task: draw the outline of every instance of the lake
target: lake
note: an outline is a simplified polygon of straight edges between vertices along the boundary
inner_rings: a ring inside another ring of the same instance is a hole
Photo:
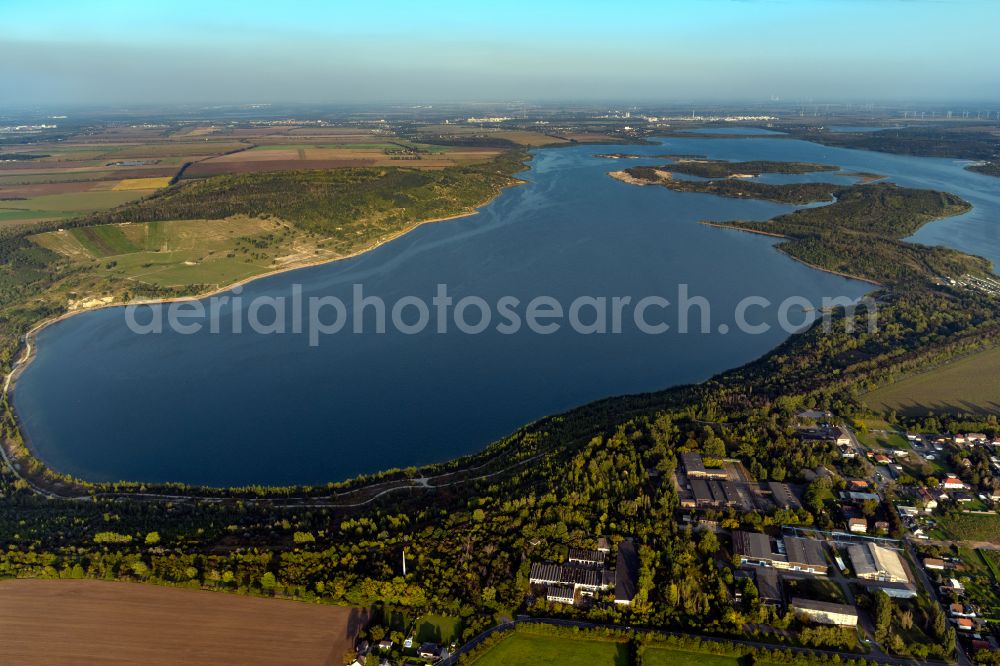
[[[480,334],[421,332],[354,335],[345,330],[309,346],[307,336],[219,333],[137,335],[128,329],[122,307],[93,311],[58,322],[39,333],[36,357],[18,380],[13,399],[32,450],[51,467],[90,480],[174,481],[211,485],[324,483],[384,469],[442,461],[473,452],[531,420],[607,396],[653,390],[698,381],[762,356],[788,336],[777,325],[775,308],[754,310],[753,320],[773,325],[766,334],[740,333],[732,326],[736,305],[747,296],[763,296],[775,304],[796,295],[818,304],[824,296],[860,297],[870,286],[808,268],[775,251],[773,239],[698,224],[698,220],[766,219],[793,207],[623,184],[607,176],[608,171],[661,162],[659,153],[700,154],[713,158],[812,161],[883,174],[904,185],[950,190],[976,205],[968,214],[928,225],[914,237],[921,242],[946,244],[1000,261],[1000,189],[990,177],[965,171],[961,161],[853,151],[782,138],[691,136],[648,146],[579,146],[535,151],[524,185],[509,189],[474,216],[425,226],[359,257],[255,280],[241,289],[244,302],[259,296],[288,297],[297,284],[305,297],[334,296],[349,303],[355,283],[391,304],[408,295],[429,301],[442,283],[453,297],[478,296],[491,303],[510,295],[524,302],[545,294],[566,305],[579,296],[662,296],[675,303],[680,283],[711,303],[711,332],[648,334],[627,326],[620,334],[579,334],[566,326],[547,336],[524,330],[507,336],[491,328]],[[628,152],[649,157],[631,160],[596,158],[594,153]]]

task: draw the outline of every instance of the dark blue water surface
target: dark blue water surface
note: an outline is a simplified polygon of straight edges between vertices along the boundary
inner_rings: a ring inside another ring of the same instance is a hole
[[[261,279],[244,286],[242,297],[290,295],[293,284],[302,284],[304,298],[334,294],[350,304],[353,283],[391,302],[412,294],[429,301],[441,282],[455,299],[475,294],[491,301],[510,294],[525,303],[538,295],[552,295],[567,305],[577,296],[663,296],[675,302],[679,283],[711,301],[713,333],[646,335],[627,324],[620,335],[579,335],[565,327],[555,334],[452,333],[332,335],[311,348],[305,335],[170,334],[138,336],[128,330],[121,307],[91,312],[62,321],[38,334],[38,355],[18,380],[14,400],[32,448],[53,468],[93,480],[177,481],[215,485],[318,483],[383,469],[440,461],[475,451],[531,420],[606,396],[651,390],[701,380],[765,354],[788,335],[776,327],[762,335],[717,332],[718,324],[732,324],[735,304],[745,296],[762,295],[776,304],[786,297],[861,296],[869,286],[807,268],[774,250],[772,239],[696,224],[701,219],[766,219],[791,207],[628,185],[609,178],[606,172],[633,165],[662,163],[663,159],[613,160],[593,157],[604,152],[704,154],[712,158],[815,161],[884,174],[904,185],[949,190],[976,204],[969,214],[928,225],[915,238],[921,242],[946,244],[1000,261],[1000,190],[995,179],[962,170],[962,162],[845,150],[781,138],[694,138],[668,139],[662,145],[549,149],[536,151],[524,185],[509,189],[475,216],[425,226],[358,258]],[[755,311],[752,319],[776,323],[776,307]]]

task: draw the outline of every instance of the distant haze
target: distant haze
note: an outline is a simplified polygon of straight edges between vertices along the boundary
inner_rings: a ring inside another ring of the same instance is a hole
[[[0,105],[299,102],[344,103],[388,101],[455,102],[520,99],[542,101],[628,99],[640,101],[769,99],[828,100],[998,100],[1000,89],[996,28],[1000,23],[1000,3],[989,0],[700,0],[641,2],[433,2],[156,2],[0,2]]]

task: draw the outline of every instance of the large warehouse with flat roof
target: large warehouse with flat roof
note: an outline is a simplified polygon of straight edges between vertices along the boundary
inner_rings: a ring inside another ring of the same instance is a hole
[[[828,566],[821,541],[797,537],[786,537],[781,540],[773,540],[766,534],[741,531],[734,531],[732,535],[733,541],[733,552],[740,557],[741,563],[754,566],[768,566],[780,569],[826,575]]]
[[[800,598],[792,598],[791,605],[796,615],[817,623],[841,626],[856,626],[858,622],[858,612],[855,606]]]
[[[863,544],[853,544],[848,547],[848,552],[856,576],[861,579],[904,583],[909,582],[906,570],[898,553],[892,550],[877,545],[873,543],[865,543]]]

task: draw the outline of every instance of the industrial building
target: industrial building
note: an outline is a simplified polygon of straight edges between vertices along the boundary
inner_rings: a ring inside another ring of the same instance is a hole
[[[853,544],[848,547],[848,553],[856,576],[863,579],[899,583],[905,583],[909,582],[906,570],[899,555],[894,551],[872,543]]]
[[[858,622],[858,612],[856,606],[798,598],[793,598],[790,603],[797,617],[818,623],[840,626],[856,626]]]
[[[733,554],[740,556],[741,564],[826,575],[828,564],[821,541],[797,537],[786,537],[780,540],[774,540],[766,534],[740,531],[733,531]]]

